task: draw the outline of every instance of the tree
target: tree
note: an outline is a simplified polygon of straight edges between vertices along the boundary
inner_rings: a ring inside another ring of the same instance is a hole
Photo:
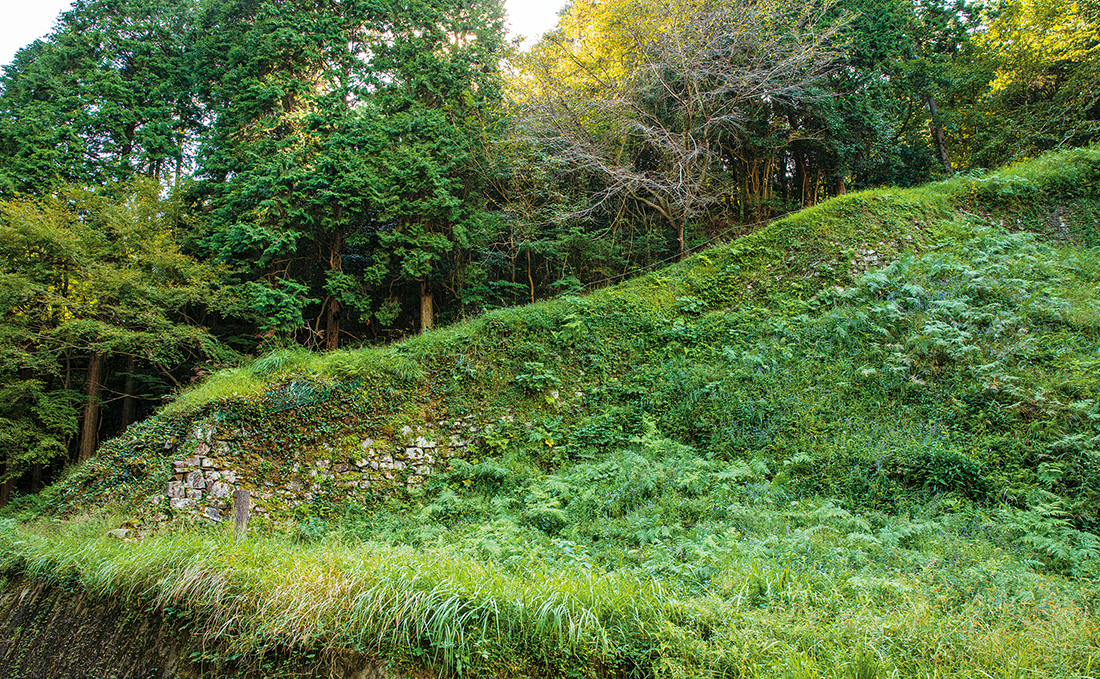
[[[1047,3],[1028,0],[1010,0],[988,17],[985,26],[974,38],[975,48],[970,68],[977,73],[978,85],[967,94],[979,104],[972,107],[964,126],[973,163],[990,167],[1059,147],[1085,145],[1100,137],[1100,5],[1086,0],[1053,0]]]
[[[100,428],[104,389],[113,381],[130,387],[118,394],[118,400],[134,399],[134,371],[149,370],[170,383],[160,393],[180,384],[172,371],[195,357],[224,358],[228,353],[188,313],[217,304],[221,294],[216,287],[223,274],[218,268],[203,264],[179,252],[177,230],[178,210],[172,201],[159,198],[160,187],[152,181],[128,185],[112,185],[100,191],[66,187],[54,196],[0,202],[0,295],[6,310],[0,320],[0,408],[0,481],[8,485],[29,467],[67,458],[71,449],[80,461],[93,455]],[[110,362],[124,358],[125,371]]]
[[[259,3],[244,1],[232,3],[209,3],[203,21],[205,39],[198,45],[208,87],[204,95],[207,108],[217,112],[210,134],[201,147],[203,181],[198,188],[209,209],[214,231],[206,246],[243,270],[262,329],[292,335],[305,332],[303,341],[330,349],[338,347],[342,313],[349,307],[369,312],[369,300],[343,269],[345,249],[357,230],[371,227],[378,190],[374,164],[381,146],[378,116],[370,97],[380,80],[365,57],[382,38],[384,12],[373,3]],[[316,314],[312,325],[302,316],[309,308]]]
[[[77,0],[71,10],[61,15],[56,29],[48,38],[23,48],[3,74],[0,108],[0,191],[38,194],[59,183],[100,184],[109,180],[124,180],[138,173],[167,180],[178,177],[188,166],[188,147],[201,127],[202,115],[191,95],[192,85],[188,47],[194,2],[190,0]]]
[[[420,330],[433,327],[436,288],[446,276],[447,254],[468,247],[473,234],[485,228],[488,221],[475,159],[487,153],[486,129],[501,99],[499,64],[503,47],[503,10],[499,1],[456,2],[452,0],[426,0],[408,4],[390,14],[389,40],[379,46],[373,61],[376,70],[389,75],[375,96],[385,123],[386,145],[381,154],[379,175],[384,183],[380,205],[383,225],[370,239],[372,264],[365,271],[367,281],[376,286],[412,283],[417,289]],[[461,266],[461,257],[450,264]]]
[[[977,13],[963,0],[948,2],[909,2],[905,0],[840,0],[831,11],[846,20],[836,39],[843,51],[822,87],[824,95],[788,112],[798,135],[792,144],[796,183],[803,185],[801,204],[812,204],[819,194],[834,195],[844,192],[850,183],[857,187],[919,184],[945,172],[953,172],[949,158],[945,124],[953,119],[954,110],[938,111],[937,101],[944,103],[944,95],[956,90],[951,66],[963,50]],[[825,185],[826,191],[807,189],[807,185]]]
[[[586,209],[591,211],[613,199],[625,196],[658,212],[674,230],[678,253],[686,251],[685,227],[690,222],[739,194],[743,204],[754,201],[753,216],[759,216],[768,197],[768,179],[777,148],[786,143],[783,132],[771,129],[777,111],[816,96],[813,88],[823,79],[835,55],[830,43],[838,27],[825,19],[826,6],[773,0],[754,3],[707,3],[685,1],[667,5],[632,3],[632,13],[622,19],[624,46],[590,60],[586,53],[587,38],[562,32],[549,36],[526,65],[534,84],[524,94],[528,114],[542,125],[537,140],[579,172],[599,177],[603,183]]]
[[[411,281],[417,286],[422,327],[432,325],[432,283],[448,253],[478,213],[467,167],[479,109],[499,95],[496,65],[502,30],[499,2],[421,1],[417,2],[275,3],[214,3],[208,8],[202,61],[209,69],[208,108],[218,111],[211,136],[203,143],[203,194],[216,229],[207,244],[222,256],[246,266],[258,308],[279,321],[266,329],[306,334],[303,340],[331,350],[338,346],[343,319],[393,320],[394,306],[387,288]],[[311,328],[303,314],[314,317]]]

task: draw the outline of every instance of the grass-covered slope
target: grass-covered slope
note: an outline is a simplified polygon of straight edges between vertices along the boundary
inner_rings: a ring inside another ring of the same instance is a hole
[[[213,376],[19,510],[26,525],[9,524],[0,535],[0,558],[11,575],[76,578],[88,590],[186,611],[220,651],[204,662],[262,675],[271,648],[321,649],[462,674],[696,675],[817,677],[1090,676],[1100,664],[1097,636],[1100,470],[1100,150],[1080,150],[1047,157],[985,177],[956,179],[914,190],[877,190],[834,199],[664,270],[592,294],[498,312],[392,346],[316,356],[282,352]],[[159,501],[177,460],[200,446],[233,467],[265,507],[242,545]],[[434,473],[350,486],[328,471],[412,435],[466,438],[431,460]],[[125,544],[101,536],[128,519],[145,537]]]

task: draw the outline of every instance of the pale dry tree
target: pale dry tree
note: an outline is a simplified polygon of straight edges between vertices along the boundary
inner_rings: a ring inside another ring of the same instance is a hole
[[[590,55],[591,42],[562,35],[547,39],[558,42],[526,64],[532,83],[523,99],[524,135],[577,173],[599,178],[599,186],[582,209],[570,213],[570,217],[586,217],[615,199],[630,199],[659,213],[674,230],[681,255],[686,251],[685,226],[727,198],[733,190],[732,162],[748,144],[748,126],[784,106],[794,106],[819,96],[817,87],[827,76],[838,54],[834,42],[842,21],[831,18],[831,1],[804,3],[791,0],[734,0],[730,2],[694,2],[682,0],[672,3],[634,2],[620,20],[618,37],[630,40],[612,65]],[[563,77],[562,60],[572,66]]]

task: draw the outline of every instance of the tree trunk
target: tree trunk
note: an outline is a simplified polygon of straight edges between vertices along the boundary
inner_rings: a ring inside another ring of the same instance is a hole
[[[78,452],[78,461],[82,462],[90,458],[95,452],[99,425],[100,405],[100,395],[102,387],[102,380],[106,359],[103,354],[95,352],[90,356],[86,385],[86,401]]]
[[[10,478],[0,483],[0,507],[7,505],[10,501],[15,479],[10,479]],[[5,466],[4,471],[7,471]]]
[[[125,140],[119,154],[122,160],[128,164],[129,157],[132,153],[136,131],[137,123],[129,123],[124,129]]]
[[[931,115],[930,126],[930,130],[938,151],[940,158],[945,170],[949,174],[953,174],[954,172],[949,154],[946,146],[944,130],[942,125],[938,123],[937,118],[938,112],[934,97],[929,96],[927,103]]]
[[[31,492],[36,493],[40,492],[43,486],[43,476],[44,466],[41,462],[33,464],[31,472]]]
[[[834,195],[837,196],[846,195],[846,181],[844,175],[838,175],[835,180],[835,188]]]
[[[815,205],[818,197],[815,182],[820,182],[820,170],[813,169],[807,159],[804,151],[799,150],[794,154],[795,160],[795,170],[796,180],[800,193],[799,203],[803,207],[809,207]]]
[[[335,350],[339,347],[340,319],[340,313],[344,304],[333,294],[328,299],[324,309],[325,323],[324,345],[326,350],[330,351]],[[343,226],[337,226],[329,243],[329,270],[342,273]],[[336,214],[337,221],[342,220],[343,208],[338,206]]]
[[[420,292],[420,328],[421,332],[431,329],[433,321],[433,299],[428,280],[421,281]]]
[[[124,391],[125,395],[122,406],[122,428],[125,429],[136,421],[137,405],[137,400],[134,395],[135,387],[135,381],[134,373],[136,369],[135,364],[135,360],[133,356],[128,356],[126,362],[126,374]]]
[[[341,301],[334,296],[330,296],[326,304],[325,313],[326,324],[325,328],[324,345],[326,350],[330,351],[338,349],[339,344],[340,322],[339,315],[343,305]]]
[[[526,252],[527,266],[527,273],[530,291],[530,301],[533,305],[535,302],[535,288],[533,280],[530,248],[528,248]]]
[[[817,200],[817,190],[815,178],[817,173],[812,173],[808,171],[804,171],[802,177],[802,200],[801,202],[803,207],[809,207],[815,205]]]

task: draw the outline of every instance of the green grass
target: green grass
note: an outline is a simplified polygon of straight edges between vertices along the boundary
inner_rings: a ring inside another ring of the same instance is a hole
[[[780,510],[740,507],[731,518],[736,527],[695,543],[689,559],[676,554],[673,541],[659,546],[645,562],[608,571],[594,565],[582,546],[559,546],[549,562],[534,539],[531,551],[502,565],[478,557],[470,545],[413,549],[334,533],[308,545],[278,536],[254,537],[238,546],[222,531],[156,537],[129,544],[101,536],[110,524],[96,521],[66,525],[63,529],[6,527],[0,541],[0,564],[35,577],[76,582],[86,591],[195,615],[225,657],[261,658],[274,646],[350,651],[475,675],[525,676],[534,671],[566,672],[580,665],[593,675],[628,673],[640,659],[653,663],[639,671],[670,675],[851,677],[857,669],[867,676],[1089,676],[1098,654],[1094,611],[1098,588],[1039,573],[996,546],[996,538],[967,535],[973,530],[997,531],[983,517],[966,512],[944,514],[934,520],[855,515],[828,503],[802,502]]]
[[[274,648],[307,648],[378,657],[444,674],[479,676],[969,677],[1096,676],[1100,482],[1100,150],[1088,149],[1052,155],[983,177],[961,177],[917,189],[864,191],[824,203],[674,266],[588,295],[499,311],[390,346],[318,355],[285,351],[210,377],[45,492],[15,504],[0,541],[0,560],[7,575],[74,580],[92,593],[129,597],[137,605],[186,610],[219,658],[243,657],[232,672],[258,672]],[[322,492],[301,507],[276,506],[240,546],[217,530],[158,521],[145,497],[161,492],[180,445],[194,426],[210,422],[248,436],[222,441],[244,474],[278,483],[294,465],[354,449],[362,438],[470,415],[483,425],[473,452],[434,475],[423,490],[390,489],[361,501]],[[123,520],[135,520],[143,539],[127,544],[100,537]]]

